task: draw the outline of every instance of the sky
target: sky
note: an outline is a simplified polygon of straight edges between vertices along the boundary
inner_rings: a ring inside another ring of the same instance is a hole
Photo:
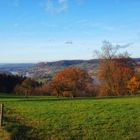
[[[126,49],[132,57],[140,57],[140,0],[0,0],[0,63],[24,63],[50,61],[74,59],[91,59],[95,58],[94,54],[94,50],[100,50],[103,41],[105,40],[109,41],[114,44],[118,44],[122,45],[127,44],[132,44]]]

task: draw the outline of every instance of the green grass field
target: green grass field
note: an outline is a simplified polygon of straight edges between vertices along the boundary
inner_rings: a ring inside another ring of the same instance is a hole
[[[4,126],[2,130],[0,130],[0,140],[8,140],[8,136],[12,140],[140,140],[140,97],[130,97],[108,98],[82,98],[70,99],[66,98],[44,97],[27,97],[29,98],[21,97],[8,96],[0,95],[0,103],[4,103],[5,107],[4,116]]]

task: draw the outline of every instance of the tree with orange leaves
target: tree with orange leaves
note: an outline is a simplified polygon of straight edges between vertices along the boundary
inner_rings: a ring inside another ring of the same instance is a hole
[[[103,46],[102,51],[100,54],[100,62],[98,74],[99,78],[101,81],[101,95],[108,96],[116,96],[123,95],[127,94],[127,82],[134,74],[134,64],[135,64],[133,60],[131,59],[127,53],[119,54],[118,51],[118,49],[122,46],[118,45],[114,46],[110,43],[108,42],[104,42]]]
[[[123,95],[127,94],[127,81],[134,75],[134,71],[132,67],[129,64],[129,58],[118,58],[116,59],[109,60],[109,61],[107,66],[107,68],[105,63],[102,63],[100,69],[101,67],[99,75],[101,80],[103,80],[103,87],[104,85],[107,91],[106,94],[112,96],[116,96]]]
[[[91,83],[92,81],[90,77],[89,76],[86,71],[79,69],[80,68],[68,67],[70,68],[65,68],[65,69],[57,73],[52,80],[51,84],[51,88],[52,94],[59,96],[63,96],[63,94],[70,94],[68,95],[75,97],[73,96],[78,96],[78,94],[82,94],[85,90],[86,86],[86,84],[90,82]]]
[[[128,88],[132,95],[133,94],[134,94],[139,90],[140,86],[140,82],[134,75],[128,82],[127,88]]]

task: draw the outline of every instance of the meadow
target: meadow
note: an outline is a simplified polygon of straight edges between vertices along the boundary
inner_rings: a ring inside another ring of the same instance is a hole
[[[7,140],[9,139],[14,140],[140,140],[140,96],[132,97],[115,97],[93,98],[72,98],[40,97],[26,97],[10,96],[0,95],[0,103],[4,103],[4,124],[0,131],[0,140]]]

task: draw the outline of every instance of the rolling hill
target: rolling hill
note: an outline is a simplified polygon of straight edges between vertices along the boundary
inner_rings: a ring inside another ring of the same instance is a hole
[[[52,78],[53,75],[57,72],[65,68],[66,67],[78,67],[85,70],[91,75],[96,75],[98,67],[99,62],[100,61],[96,59],[93,59],[89,60],[64,60],[52,62],[43,62],[35,64],[33,63],[9,64],[0,64],[0,72],[4,72],[9,73],[21,75],[34,78],[37,79],[48,79]],[[137,63],[139,67],[140,64],[140,58],[135,58],[134,59]]]

